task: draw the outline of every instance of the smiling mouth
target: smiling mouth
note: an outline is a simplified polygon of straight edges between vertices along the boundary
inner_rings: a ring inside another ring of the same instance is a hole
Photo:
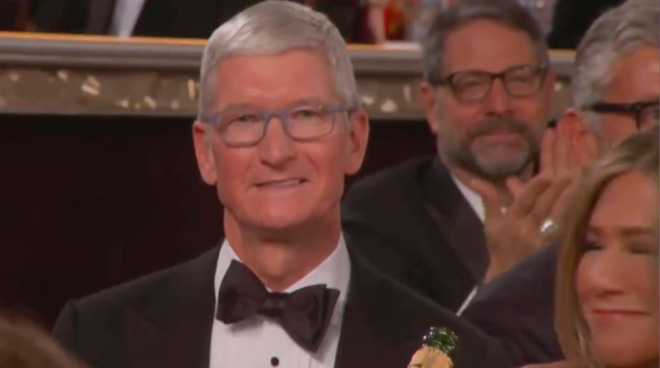
[[[272,189],[287,188],[291,188],[303,184],[308,180],[300,178],[295,178],[297,179],[276,180],[259,183],[256,184],[257,187],[261,189]]]
[[[633,310],[629,310],[609,309],[595,309],[591,311],[591,312],[596,315],[640,315],[645,313],[641,313],[643,312]]]
[[[635,310],[617,309],[592,309],[589,313],[592,319],[596,321],[613,321],[621,319],[634,318],[643,317],[647,315],[646,313],[639,311]]]

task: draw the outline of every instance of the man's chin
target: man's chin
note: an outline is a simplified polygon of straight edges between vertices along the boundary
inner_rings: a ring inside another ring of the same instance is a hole
[[[282,231],[290,231],[294,229],[298,228],[304,225],[306,221],[302,218],[295,217],[290,214],[282,214],[280,215],[275,215],[261,216],[254,221],[252,225],[263,231],[271,231],[275,232]]]
[[[529,161],[523,158],[511,159],[503,159],[497,160],[495,157],[481,159],[477,158],[476,165],[483,177],[497,179],[505,178],[511,176],[519,176],[525,169]]]

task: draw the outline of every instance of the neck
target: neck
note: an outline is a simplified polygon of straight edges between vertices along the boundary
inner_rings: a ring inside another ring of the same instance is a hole
[[[497,189],[502,206],[508,206],[513,199],[512,195],[507,187],[506,182],[507,177],[503,177],[500,179],[487,178],[449,162],[448,160],[443,160],[443,162],[451,174],[459,180],[463,184],[469,188],[471,188],[470,182],[476,179],[489,182],[492,185]],[[511,175],[519,178],[522,182],[526,182],[531,179],[534,173],[535,163],[530,163],[517,175]]]
[[[311,223],[284,229],[270,229],[242,223],[236,220],[229,212],[225,210],[224,221],[224,227],[227,240],[233,250],[248,268],[254,272],[264,285],[271,291],[280,292],[285,290],[300,280],[316,268],[331,255],[338,245],[341,231],[339,207],[332,219],[318,219]]]

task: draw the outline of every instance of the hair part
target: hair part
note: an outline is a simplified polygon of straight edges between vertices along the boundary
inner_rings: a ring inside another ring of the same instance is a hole
[[[602,14],[591,26],[583,37],[576,50],[575,65],[572,78],[572,101],[575,108],[586,116],[589,127],[596,132],[600,131],[600,122],[597,114],[587,111],[591,105],[600,101],[612,80],[613,70],[618,61],[640,49],[648,47],[653,48],[658,48],[660,43],[660,3],[656,0],[630,0]]]
[[[222,60],[233,56],[256,55],[276,55],[293,49],[308,49],[318,51],[326,57],[332,70],[334,87],[336,95],[346,107],[351,109],[360,108],[360,99],[351,61],[347,49],[347,45],[335,25],[324,15],[306,6],[292,2],[277,0],[268,0],[250,7],[233,17],[216,29],[210,37],[203,53],[200,74],[200,91],[198,113],[198,121],[203,116],[210,113],[218,97],[215,77],[217,67]]]
[[[447,39],[455,32],[461,28],[475,21],[486,20],[505,26],[514,30],[524,32],[529,38],[539,63],[548,66],[549,60],[548,49],[544,34],[537,21],[527,9],[514,0],[461,0],[440,15],[432,22],[422,43],[423,52],[422,57],[424,80],[431,84],[435,84],[444,77],[446,47]]]
[[[555,329],[564,355],[569,359],[578,359],[590,367],[601,367],[592,357],[589,349],[590,333],[587,324],[582,315],[575,285],[575,271],[585,250],[584,239],[591,214],[604,188],[616,178],[631,171],[639,171],[659,186],[658,174],[660,165],[659,150],[660,131],[657,126],[648,131],[637,133],[622,142],[606,154],[584,174],[578,194],[575,198],[576,202],[566,221],[566,229],[561,243],[562,247],[559,255],[556,275],[555,296]]]

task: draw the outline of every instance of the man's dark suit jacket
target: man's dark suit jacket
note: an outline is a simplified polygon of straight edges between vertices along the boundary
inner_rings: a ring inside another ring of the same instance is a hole
[[[481,281],[488,267],[488,253],[486,249],[482,223],[463,196],[447,170],[437,158],[425,158],[411,161],[383,171],[356,183],[349,191],[343,203],[342,214],[344,230],[354,238],[360,252],[374,265],[416,291],[445,307],[453,311],[457,310],[476,284]]]
[[[553,246],[539,252],[522,262],[511,270],[501,275],[482,287],[462,316],[502,343],[507,351],[511,362],[517,366],[533,363],[551,362],[561,360],[563,356],[556,338],[553,325],[554,301],[554,283],[558,246]]]
[[[215,303],[213,282],[219,247],[187,263],[77,301],[68,302],[54,327],[55,337],[66,347],[96,368],[182,368],[207,368],[209,364],[210,342]],[[338,347],[335,368],[404,368],[419,345],[421,338],[431,326],[444,326],[455,332],[461,340],[456,368],[486,368],[507,367],[500,345],[466,322],[458,319],[449,312],[418,296],[384,276],[351,251],[351,277]]]
[[[246,8],[261,1],[259,0],[146,0],[135,26],[133,34],[137,36],[196,38],[208,38],[218,26]],[[99,34],[107,34],[113,17],[116,0],[41,0],[38,8],[34,17],[34,21],[39,30],[45,32]]]

